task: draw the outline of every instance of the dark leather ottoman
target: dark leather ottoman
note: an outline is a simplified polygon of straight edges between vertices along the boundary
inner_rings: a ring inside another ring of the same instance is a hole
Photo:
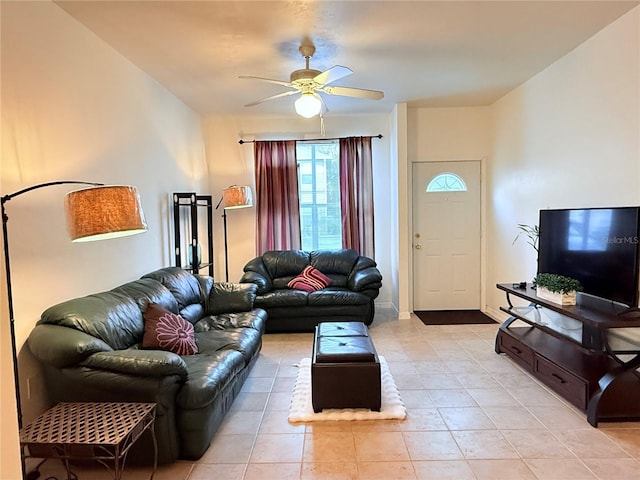
[[[312,404],[315,412],[333,408],[365,408],[380,412],[381,404],[381,387],[380,364],[377,353],[369,336],[367,327],[361,322],[322,322],[316,328],[314,338],[313,356],[311,368]]]

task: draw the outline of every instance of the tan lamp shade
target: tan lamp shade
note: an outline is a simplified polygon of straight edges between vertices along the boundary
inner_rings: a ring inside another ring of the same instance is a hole
[[[99,186],[79,190],[68,193],[65,200],[68,233],[73,242],[86,242],[138,234],[146,231],[147,227],[139,196],[135,187],[129,186]]]
[[[223,190],[223,197],[224,209],[233,209],[251,207],[253,206],[253,197],[251,187],[247,186],[241,186],[233,185]]]

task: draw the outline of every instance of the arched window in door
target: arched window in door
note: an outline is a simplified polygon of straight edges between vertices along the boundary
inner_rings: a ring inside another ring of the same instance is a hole
[[[432,178],[427,187],[425,192],[454,192],[467,191],[467,186],[463,179],[454,173],[445,172],[439,174]]]

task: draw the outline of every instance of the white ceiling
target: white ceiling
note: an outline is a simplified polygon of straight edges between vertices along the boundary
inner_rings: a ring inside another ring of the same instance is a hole
[[[385,99],[377,101],[323,95],[331,113],[389,112],[397,102],[408,102],[410,106],[470,106],[490,104],[564,55],[639,3],[634,1],[302,1],[61,1],[58,5],[162,84],[196,111],[204,115],[241,113],[262,114],[292,113],[295,94],[248,108],[244,104],[288,90],[283,86],[237,78],[241,74],[288,81],[290,72],[305,67],[297,48],[306,37],[318,48],[310,66],[321,71],[337,64],[350,67],[355,73],[338,81],[336,85],[385,91]]]

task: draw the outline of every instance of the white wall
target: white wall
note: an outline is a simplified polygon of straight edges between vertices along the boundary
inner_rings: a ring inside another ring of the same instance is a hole
[[[640,6],[628,13],[539,74],[502,98],[493,107],[493,149],[489,175],[490,206],[489,231],[489,285],[532,279],[536,271],[536,253],[524,241],[512,245],[518,223],[537,224],[539,210],[547,208],[634,205],[640,204]],[[488,300],[490,307],[496,309],[505,302],[502,294],[492,287]]]
[[[391,195],[390,202],[392,206],[392,215],[390,227],[392,233],[391,244],[391,269],[392,305],[401,320],[410,318],[409,296],[408,294],[411,281],[407,266],[409,261],[410,247],[409,229],[407,223],[407,207],[409,199],[406,185],[410,184],[408,180],[407,143],[407,103],[396,104],[391,117],[390,162],[391,170],[390,174],[392,185],[396,185],[396,195]]]
[[[284,117],[246,116],[225,117],[211,116],[204,121],[207,157],[211,174],[211,190],[218,199],[225,187],[234,184],[255,186],[254,174],[253,143],[239,145],[237,140],[305,139],[321,138],[318,119],[305,119],[296,115]],[[383,286],[376,302],[381,305],[391,305],[392,298],[391,269],[391,204],[388,200],[391,195],[395,195],[395,189],[391,182],[392,177],[389,156],[389,115],[343,116],[326,115],[326,138],[383,134],[383,139],[372,139],[374,190],[376,260],[383,276]],[[255,208],[227,212],[227,226],[229,250],[229,279],[236,282],[241,276],[244,264],[255,255]],[[222,224],[220,211],[214,220],[215,236],[216,278],[224,278],[224,248],[222,242]]]
[[[208,189],[208,175],[199,117],[166,90],[51,2],[2,2],[2,105],[2,164],[0,189],[4,195],[41,182],[60,180],[84,180],[115,184],[131,184],[138,187],[149,228],[147,233],[133,237],[83,244],[73,244],[67,239],[63,211],[64,194],[73,187],[52,187],[30,192],[7,203],[17,338],[25,421],[40,412],[46,403],[37,364],[30,356],[24,342],[43,309],[65,299],[110,288],[170,263],[168,194],[173,191]],[[1,437],[0,478],[20,478],[16,413],[13,389],[5,281],[3,272],[1,337],[2,348]],[[32,399],[27,398],[26,380],[29,376]]]
[[[418,162],[478,159],[487,155],[490,150],[491,131],[489,107],[461,107],[457,108],[409,108],[408,156],[410,162]]]
[[[481,187],[482,195],[486,196],[485,182],[486,178],[487,158],[491,150],[491,107],[461,107],[457,108],[408,108],[407,180],[399,184],[398,189],[402,198],[408,197],[407,208],[398,212],[407,228],[405,233],[408,246],[407,263],[401,271],[407,278],[407,291],[400,294],[406,296],[409,310],[413,311],[412,254],[412,194],[411,190],[412,180],[412,163],[419,162],[474,160],[481,161],[482,170]],[[484,279],[487,261],[485,236],[483,232],[481,265]],[[482,226],[486,226],[487,211],[481,208]],[[482,299],[486,296],[486,283],[481,287]],[[483,198],[482,206],[487,205]]]

